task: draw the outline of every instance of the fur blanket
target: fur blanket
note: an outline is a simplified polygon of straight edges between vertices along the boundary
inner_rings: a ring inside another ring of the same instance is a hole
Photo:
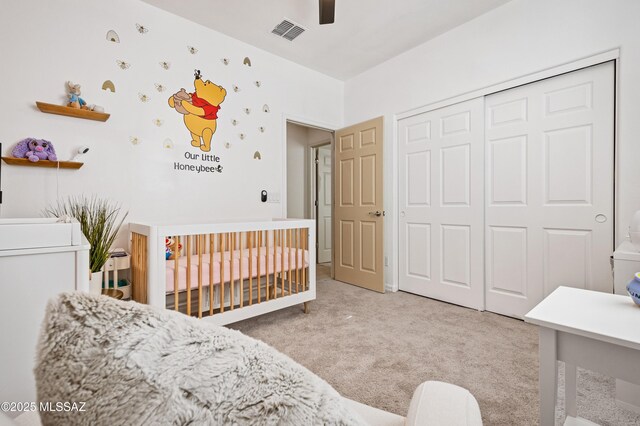
[[[39,402],[77,402],[76,409],[41,412],[43,425],[216,425],[221,424],[244,425],[359,425],[365,422],[347,409],[341,396],[325,382],[303,367],[267,345],[233,330],[209,324],[172,311],[158,310],[133,302],[122,302],[102,296],[96,297],[81,293],[63,294],[49,303],[40,337],[35,375]]]

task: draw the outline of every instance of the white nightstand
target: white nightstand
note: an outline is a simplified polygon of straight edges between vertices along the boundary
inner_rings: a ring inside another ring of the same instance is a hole
[[[130,284],[128,290],[118,286],[118,271],[125,270],[130,268],[130,261],[131,257],[129,253],[127,253],[126,256],[116,257],[110,257],[104,266],[104,284],[105,288],[109,288],[109,273],[112,272],[113,288],[122,290],[124,294],[124,299],[130,299],[131,297]],[[120,249],[116,249],[116,251],[121,251]]]

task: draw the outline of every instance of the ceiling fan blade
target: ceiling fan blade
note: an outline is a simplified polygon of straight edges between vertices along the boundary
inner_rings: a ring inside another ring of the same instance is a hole
[[[319,0],[319,22],[321,25],[334,23],[335,13],[335,0]]]

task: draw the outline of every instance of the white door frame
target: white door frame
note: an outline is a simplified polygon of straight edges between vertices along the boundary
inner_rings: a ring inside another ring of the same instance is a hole
[[[286,219],[287,215],[287,125],[288,122],[306,127],[315,128],[329,132],[331,135],[328,141],[331,145],[332,159],[332,179],[334,175],[335,143],[335,131],[344,126],[336,124],[331,124],[311,119],[302,117],[287,113],[282,113],[282,133],[283,137],[282,146],[282,164],[281,217]],[[332,243],[332,248],[331,277],[335,278],[334,269],[334,248]],[[332,190],[332,219],[334,215],[335,198]],[[315,220],[315,210],[311,209],[312,213]],[[327,144],[321,141],[320,145]],[[332,228],[333,226],[333,218],[332,220]]]
[[[281,198],[281,217],[286,219],[287,215],[287,152],[287,122],[300,125],[306,127],[315,128],[333,133],[343,126],[336,124],[331,124],[307,118],[302,117],[287,113],[282,113],[282,153]]]
[[[618,208],[617,210],[618,172],[618,140],[619,128],[617,112],[619,108],[619,73],[620,49],[616,48],[586,57],[580,58],[560,65],[517,77],[472,91],[430,103],[426,105],[392,115],[393,124],[392,163],[392,176],[393,198],[392,211],[394,219],[393,223],[392,242],[394,261],[392,267],[392,275],[391,291],[398,291],[400,278],[399,257],[399,229],[400,225],[398,199],[397,194],[400,189],[398,155],[398,124],[399,120],[426,112],[512,88],[609,61],[614,61],[615,69],[615,81],[614,94],[615,98],[614,113],[614,232],[614,246],[612,250],[617,246]]]
[[[309,186],[307,189],[311,195],[309,198],[309,210],[311,213],[311,218],[316,220],[316,243],[318,244],[318,232],[317,209],[318,207],[315,203],[318,193],[317,182],[317,165],[315,162],[315,154],[318,148],[325,146],[330,146],[332,163],[331,164],[331,177],[333,182],[334,167],[333,163],[334,153],[334,138],[332,134],[332,137],[323,141],[308,147],[308,154],[309,160],[308,164],[309,166],[308,170]],[[334,191],[332,189],[331,196],[331,212],[333,217],[334,200],[333,195]],[[332,271],[333,269],[333,258],[334,250],[332,244],[331,251],[331,255]],[[331,234],[333,237],[333,218],[331,224]],[[316,250],[316,263],[318,259],[318,250]]]

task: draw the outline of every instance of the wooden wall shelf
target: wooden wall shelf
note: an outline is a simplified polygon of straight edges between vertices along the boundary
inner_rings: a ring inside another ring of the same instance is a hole
[[[84,163],[79,162],[63,161],[59,161],[41,160],[37,162],[32,162],[25,158],[5,157],[1,157],[4,162],[10,165],[25,166],[37,167],[54,168],[58,168],[58,164],[60,169],[78,169],[82,167]]]
[[[110,116],[110,114],[103,113],[87,110],[78,109],[69,107],[36,101],[36,105],[41,112],[67,116],[104,122],[108,120]]]

